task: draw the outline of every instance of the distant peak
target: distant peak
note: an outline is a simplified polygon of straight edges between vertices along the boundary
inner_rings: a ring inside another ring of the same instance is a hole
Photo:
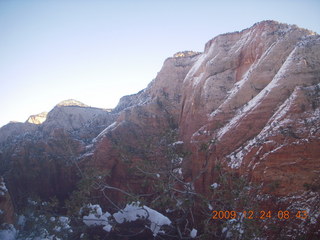
[[[224,33],[217,36],[210,40],[206,43],[204,52],[208,51],[208,49],[212,46],[213,42],[218,41],[218,40],[225,41],[228,37],[245,34],[251,32],[257,31],[271,34],[272,35],[276,34],[280,37],[282,37],[286,34],[292,31],[298,30],[304,32],[305,36],[310,35],[316,35],[316,33],[310,30],[303,28],[298,27],[297,25],[293,25],[279,22],[272,20],[265,20],[258,22],[248,28],[246,28],[240,31],[230,32]]]
[[[252,26],[259,25],[264,25],[262,24],[271,25],[275,25],[284,24],[274,20],[263,20],[261,21],[256,23]]]
[[[298,29],[302,30],[306,32],[306,34],[310,35],[314,35],[316,33],[308,29],[302,28],[294,24],[288,24],[272,20],[265,20],[255,23],[251,28],[250,26],[250,30],[252,28],[259,27],[272,26],[276,27],[281,30],[282,29]],[[243,30],[244,31],[247,29]]]
[[[201,54],[201,52],[189,51],[181,51],[176,53],[172,56],[175,58],[186,57],[190,57],[195,56]]]
[[[46,112],[42,112],[42,113],[34,115],[31,115],[27,120],[28,123],[37,124],[41,124],[46,120],[47,116],[48,113]]]
[[[56,105],[59,106],[78,106],[83,107],[87,107],[89,106],[79,101],[73,99],[69,99],[67,100],[62,101]]]

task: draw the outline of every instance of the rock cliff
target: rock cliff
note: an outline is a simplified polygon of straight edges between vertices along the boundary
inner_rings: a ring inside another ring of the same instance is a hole
[[[319,145],[319,112],[320,36],[310,31],[291,25],[281,24],[271,21],[264,21],[240,32],[224,34],[214,38],[206,44],[204,52],[200,54],[178,54],[166,60],[163,67],[153,82],[142,92],[127,98],[130,108],[121,113],[114,127],[110,128],[96,146],[93,157],[94,163],[112,170],[111,177],[108,182],[121,189],[128,189],[129,175],[124,169],[129,166],[123,164],[119,155],[122,151],[111,151],[114,135],[119,139],[115,142],[138,149],[137,142],[146,143],[147,136],[161,135],[161,130],[178,129],[177,139],[182,140],[185,146],[192,154],[184,159],[182,171],[185,179],[194,182],[196,191],[210,195],[210,185],[219,179],[214,170],[220,164],[226,171],[246,176],[251,183],[259,185],[259,194],[272,194],[275,198],[272,203],[279,206],[285,196],[301,196],[308,192],[312,194],[300,201],[287,203],[286,210],[294,204],[301,205],[308,202],[309,213],[319,220],[318,208],[315,203],[319,200]],[[133,165],[147,157],[140,152],[133,152],[129,155]],[[159,167],[165,163],[166,156],[157,154],[157,163]],[[316,220],[306,228],[312,231],[317,228]],[[152,145],[157,145],[159,140],[151,139]],[[138,192],[139,187],[130,186]],[[133,135],[128,138],[128,131]],[[167,120],[157,120],[160,117]]]

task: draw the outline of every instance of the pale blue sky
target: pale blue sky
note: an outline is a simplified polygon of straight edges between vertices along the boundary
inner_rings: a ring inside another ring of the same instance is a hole
[[[256,22],[269,19],[300,26],[320,33],[320,0],[263,0],[249,1],[179,0],[99,0],[51,0],[0,0],[0,109],[1,113],[0,127],[11,120],[25,121],[29,115],[51,110],[55,104],[66,99],[73,98],[92,106],[105,108],[114,107],[121,96],[134,93],[144,88],[157,74],[166,58],[181,50],[189,50],[202,51],[206,42],[218,34],[240,30],[251,26]]]

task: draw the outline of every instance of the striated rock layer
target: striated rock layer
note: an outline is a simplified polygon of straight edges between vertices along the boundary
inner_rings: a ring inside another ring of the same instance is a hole
[[[295,228],[310,238],[319,236],[320,164],[320,36],[308,30],[292,25],[281,24],[273,21],[264,21],[240,32],[228,33],[215,37],[206,44],[203,53],[187,51],[178,53],[167,59],[155,79],[143,90],[136,94],[123,97],[112,113],[86,106],[75,101],[70,101],[57,105],[40,125],[25,123],[21,129],[9,130],[7,125],[0,130],[2,145],[2,173],[13,169],[16,173],[7,177],[8,185],[17,196],[22,190],[39,192],[46,197],[57,195],[63,200],[74,187],[77,179],[75,172],[79,167],[83,169],[94,167],[108,172],[102,181],[105,185],[103,193],[113,202],[119,202],[127,197],[124,192],[147,194],[153,186],[141,184],[145,180],[140,173],[161,177],[165,176],[163,169],[179,159],[176,170],[181,181],[189,182],[192,190],[204,195],[211,201],[216,200],[212,196],[210,186],[222,186],[221,175],[217,174],[217,169],[223,169],[224,173],[248,178],[250,187],[256,186],[257,191],[250,201],[257,202],[263,207],[275,210],[283,209],[306,210],[311,217],[308,221],[286,221],[287,228],[278,230],[264,230],[268,236],[291,236],[293,240]],[[169,154],[168,146],[179,146],[174,160]],[[40,179],[37,187],[32,190],[27,186]],[[36,171],[37,175],[27,175],[30,168]],[[19,138],[13,137],[19,133]]]

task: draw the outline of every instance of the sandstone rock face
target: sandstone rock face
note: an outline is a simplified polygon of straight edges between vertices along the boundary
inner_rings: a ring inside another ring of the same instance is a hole
[[[188,54],[178,54],[177,56],[169,58],[165,61],[163,67],[157,76],[149,85],[146,89],[134,95],[123,97],[114,111],[119,112],[119,116],[116,121],[96,138],[92,159],[89,165],[96,166],[100,169],[105,169],[110,171],[110,176],[106,181],[113,187],[129,191],[133,190],[138,193],[148,192],[148,188],[141,188],[141,173],[137,167],[145,162],[151,163],[155,165],[160,169],[167,164],[167,160],[166,151],[167,145],[173,143],[174,139],[168,138],[168,132],[178,129],[179,122],[180,110],[182,103],[182,89],[183,81],[193,65],[199,57],[198,53],[189,52]],[[109,191],[110,196],[115,202],[125,197],[121,192],[113,191]]]
[[[197,104],[192,96],[190,101],[189,107],[183,120],[188,124],[187,130],[191,129],[189,118],[194,119],[192,112],[195,107],[194,113],[202,112],[201,116],[207,116],[208,122],[191,136],[191,141],[196,149],[197,142],[208,141],[210,149],[214,152],[210,158],[208,168],[212,167],[216,161],[222,162],[233,168],[239,168],[246,152],[241,150],[247,143],[255,141],[261,131],[272,122],[272,117],[284,103],[290,104],[291,96],[299,86],[312,86],[316,89],[319,82],[319,67],[320,62],[319,53],[319,36],[305,30],[285,25],[276,25],[268,22],[264,22],[240,33],[239,40],[230,47],[238,50],[237,44],[247,39],[249,44],[245,44],[243,55],[247,55],[251,44],[258,44],[262,49],[261,53],[249,54],[254,60],[244,60],[253,62],[239,78],[238,70],[242,70],[243,62],[238,63],[223,72],[231,71],[233,77],[229,77],[229,81],[233,81],[223,99],[218,97],[216,101],[211,100],[212,105],[208,102],[204,102],[206,98],[200,96]],[[315,165],[319,163],[315,153],[307,151],[312,156],[310,161]],[[261,37],[271,34],[278,36],[272,41],[273,37],[261,42]],[[220,78],[215,75],[216,79],[212,84],[228,79],[225,75]],[[288,189],[282,189],[283,195],[293,191],[288,185]],[[268,175],[263,175],[262,181],[269,182]],[[209,184],[213,179],[207,178],[203,185]],[[230,52],[232,59],[239,59],[232,54],[237,51]],[[214,46],[215,42],[222,39],[212,41],[209,46]],[[201,124],[201,118],[198,119],[199,125],[195,125],[196,129]],[[188,138],[192,133],[183,132]],[[211,78],[203,77],[198,81]],[[198,78],[191,77],[191,82]],[[199,163],[198,158],[192,161]],[[308,127],[305,131],[312,131]],[[214,67],[220,66],[217,62]],[[295,122],[295,117],[290,121]],[[282,138],[279,144],[283,144]],[[300,190],[304,189],[300,184]],[[315,112],[317,107],[314,104]],[[206,86],[206,83],[200,85]],[[217,85],[214,89],[218,89]],[[202,91],[206,91],[205,87]]]
[[[267,186],[271,183],[276,181],[279,185],[275,193],[284,196],[294,192],[298,192],[312,186],[315,187],[319,185],[320,159],[320,148],[319,150],[320,132],[319,106],[320,100],[320,84],[308,87],[296,87],[292,93],[278,109],[269,120],[262,130],[252,139],[247,142],[243,147],[232,152],[227,158],[229,158],[228,165],[234,168],[239,168],[242,173],[250,175],[252,179],[263,183],[265,190],[268,191]]]
[[[274,79],[282,66],[285,67],[284,63],[293,52],[302,37],[313,33],[293,26],[278,24],[268,21],[257,24],[250,28],[239,32],[229,34],[221,35],[208,42],[202,55],[200,60],[193,67],[186,78],[184,83],[185,103],[181,120],[190,126],[190,120],[196,119],[197,125],[184,134],[188,137],[206,123],[208,113],[212,116],[210,120],[221,119],[219,125],[223,124],[236,114],[235,110],[250,102],[254,98]],[[203,116],[203,120],[199,121],[199,116]],[[295,83],[290,84],[294,87]]]
[[[47,116],[47,112],[42,112],[42,113],[34,115],[31,115],[27,120],[28,123],[37,124],[41,124],[45,121]]]
[[[195,180],[195,190],[205,194],[209,193],[209,186],[218,179],[213,170],[218,165],[222,165],[225,170],[247,176],[253,184],[259,184],[262,194],[271,194],[276,197],[271,205],[279,204],[287,208],[308,202],[312,214],[318,219],[316,203],[319,198],[319,138],[319,113],[320,37],[313,32],[293,26],[270,21],[264,21],[240,32],[221,35],[208,42],[202,54],[187,55],[179,54],[166,60],[160,72],[144,91],[121,100],[119,110],[124,109],[113,127],[108,129],[96,145],[93,157],[95,164],[112,170],[112,177],[106,181],[121,189],[128,189],[128,182],[135,182],[128,178],[128,172],[123,170],[129,166],[120,164],[119,150],[111,150],[113,135],[118,137],[117,143],[137,147],[135,142],[146,142],[147,136],[159,135],[159,129],[179,129],[179,139],[184,141],[186,146],[193,154],[182,164],[185,180]],[[127,137],[127,131],[134,132],[138,130],[150,129],[143,134],[137,134],[132,137]],[[300,201],[283,203],[286,196],[296,197]],[[138,163],[142,158],[137,154],[133,154],[130,159]],[[160,117],[170,119],[165,125],[155,119]],[[165,160],[165,155],[158,158],[159,169]],[[317,228],[314,220],[307,230]],[[166,107],[156,109],[152,107],[154,103]],[[205,145],[206,153],[202,152]]]
[[[154,102],[165,106],[165,113],[179,129],[180,137],[192,150],[193,154],[185,168],[186,172],[191,172],[188,177],[192,178],[202,171],[204,165],[208,169],[213,168],[217,162],[224,164],[232,169],[237,169],[243,173],[247,173],[258,181],[269,183],[276,174],[263,175],[264,170],[254,173],[253,169],[249,170],[254,164],[248,160],[249,150],[239,151],[259,137],[260,132],[271,124],[272,119],[281,106],[290,100],[299,87],[308,87],[316,89],[319,82],[319,36],[308,30],[302,29],[291,25],[281,24],[271,21],[264,21],[240,32],[221,35],[213,39],[206,44],[204,53],[186,54],[178,53],[172,58],[167,59],[157,77],[149,85],[146,89],[135,95],[125,97],[119,102],[118,110],[127,109],[121,113],[117,121],[117,131],[124,126],[124,121],[141,125],[143,121],[148,125],[152,125],[154,129],[152,134],[156,135],[161,125],[148,119]],[[285,184],[280,187],[278,193],[286,194],[304,189],[303,184],[297,185],[293,182],[289,185]],[[208,170],[197,189],[203,192],[214,178]],[[316,146],[317,142],[306,144],[315,150],[306,151],[311,155],[310,165],[315,167],[318,163],[317,152],[312,146]],[[199,150],[200,144],[207,144],[211,153],[208,159],[203,159]],[[306,185],[313,181],[316,174],[306,180]],[[99,155],[100,147],[96,147],[95,156]],[[310,103],[304,103],[304,108],[310,107]],[[318,110],[315,109],[311,116],[315,116]],[[159,111],[154,111],[155,115],[161,115]],[[137,114],[142,107],[143,114]],[[116,128],[111,128],[107,131],[112,132]],[[291,124],[292,132],[296,128]],[[276,167],[281,162],[274,162]],[[283,139],[276,140],[281,144]],[[307,127],[304,131],[312,131]],[[304,169],[305,173],[309,171],[311,169]],[[318,105],[313,101],[314,108]],[[295,122],[296,115],[291,121]],[[105,162],[110,161],[105,157]],[[295,152],[290,153],[297,156]]]

